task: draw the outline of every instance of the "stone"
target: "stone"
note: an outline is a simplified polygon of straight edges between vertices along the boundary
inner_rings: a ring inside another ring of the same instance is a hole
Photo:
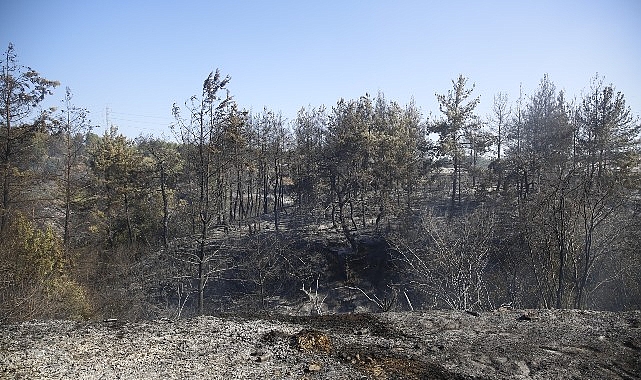
[[[317,363],[312,363],[307,366],[306,372],[317,372],[321,370],[321,365]]]

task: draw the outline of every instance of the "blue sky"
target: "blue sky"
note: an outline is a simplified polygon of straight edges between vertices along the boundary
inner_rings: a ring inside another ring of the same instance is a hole
[[[104,129],[106,108],[110,108],[110,121],[131,137],[142,134],[170,135],[167,126],[172,121],[171,105],[200,93],[203,79],[216,68],[232,77],[229,89],[241,107],[258,111],[264,107],[281,112],[290,120],[302,106],[334,105],[339,98],[353,98],[382,91],[388,99],[406,103],[413,97],[425,115],[439,113],[434,93],[444,93],[451,88],[451,82],[460,72],[476,84],[475,93],[481,96],[478,114],[485,117],[491,109],[493,94],[506,91],[513,102],[518,96],[520,82],[526,95],[532,93],[545,73],[570,97],[579,96],[597,72],[624,94],[635,115],[641,114],[641,0],[570,1],[356,1],[66,1],[0,0],[0,46],[3,52],[10,41],[14,43],[21,64],[33,67],[47,78],[63,83],[49,102],[59,104],[66,86],[71,87],[76,105],[89,109],[100,134]]]

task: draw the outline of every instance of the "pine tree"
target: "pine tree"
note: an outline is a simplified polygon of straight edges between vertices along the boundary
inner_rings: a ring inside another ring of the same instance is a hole
[[[226,87],[231,79],[228,75],[224,77],[217,70],[208,75],[204,82],[201,96],[192,96],[185,106],[188,115],[183,117],[179,106],[174,103],[173,112],[176,122],[174,129],[183,143],[191,148],[195,156],[191,168],[196,182],[195,193],[191,197],[195,204],[196,222],[199,226],[198,237],[198,249],[192,260],[197,266],[198,298],[198,314],[204,314],[204,295],[205,285],[209,276],[209,268],[212,255],[207,249],[207,243],[210,233],[213,217],[217,215],[219,219],[227,217],[224,211],[224,199],[226,195],[223,176],[228,157],[224,157],[225,151],[221,149],[221,140],[233,101]],[[216,154],[222,155],[223,160],[216,160]]]
[[[440,110],[444,114],[445,118],[433,126],[433,132],[438,133],[439,139],[440,150],[442,154],[451,158],[453,167],[451,195],[450,202],[452,211],[461,204],[461,186],[463,159],[464,157],[465,131],[478,122],[474,110],[480,101],[478,97],[470,98],[474,89],[474,85],[470,88],[466,88],[467,80],[469,80],[460,74],[456,81],[452,81],[453,89],[442,95],[436,94]]]
[[[30,140],[38,130],[43,129],[43,115],[39,115],[35,120],[31,119],[35,109],[52,91],[60,83],[43,78],[33,69],[19,65],[13,44],[9,45],[2,57],[2,69],[0,80],[0,184],[2,190],[0,206],[0,234],[4,229],[12,213],[17,194],[21,192],[20,181],[21,173],[20,162],[25,151],[29,146]]]

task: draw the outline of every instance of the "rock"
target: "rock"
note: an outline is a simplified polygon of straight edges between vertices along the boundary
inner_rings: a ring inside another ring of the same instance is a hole
[[[255,361],[260,363],[265,362],[271,358],[272,356],[273,355],[269,352],[257,351],[250,353],[250,356],[254,357]]]
[[[527,365],[525,361],[520,360],[515,362],[516,366],[518,367],[524,377],[525,375],[526,377],[530,375],[530,369],[528,365]]]
[[[368,328],[361,328],[354,331],[355,336],[356,335],[367,335],[369,332]]]
[[[306,372],[317,372],[321,370],[321,365],[317,363],[311,363],[313,364],[309,364],[306,369]]]
[[[526,314],[523,314],[516,319],[519,321],[531,321],[533,319],[528,313],[524,313]]]

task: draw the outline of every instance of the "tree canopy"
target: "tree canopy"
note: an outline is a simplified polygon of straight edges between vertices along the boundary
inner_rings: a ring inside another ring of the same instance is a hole
[[[478,115],[475,88],[463,74],[452,81],[452,88],[436,96],[441,116],[429,119],[413,101],[403,105],[378,94],[338,100],[333,106],[302,107],[292,121],[276,110],[246,111],[232,95],[232,79],[217,70],[207,75],[198,94],[173,106],[173,140],[144,136],[132,139],[110,124],[102,135],[94,134],[88,111],[72,102],[72,91],[67,87],[60,111],[37,109],[59,82],[47,80],[31,69],[19,65],[11,44],[2,59],[0,135],[1,190],[0,263],[1,321],[44,316],[69,317],[118,314],[135,309],[138,316],[208,312],[239,302],[243,295],[259,295],[256,307],[269,308],[271,298],[294,294],[301,285],[317,313],[323,310],[317,287],[331,283],[333,289],[357,290],[378,308],[431,308],[492,309],[508,302],[517,307],[628,309],[641,307],[640,217],[641,126],[620,91],[597,75],[581,99],[571,103],[546,74],[533,94],[511,104],[506,93],[495,96],[491,115]],[[315,282],[316,293],[305,286]]]

